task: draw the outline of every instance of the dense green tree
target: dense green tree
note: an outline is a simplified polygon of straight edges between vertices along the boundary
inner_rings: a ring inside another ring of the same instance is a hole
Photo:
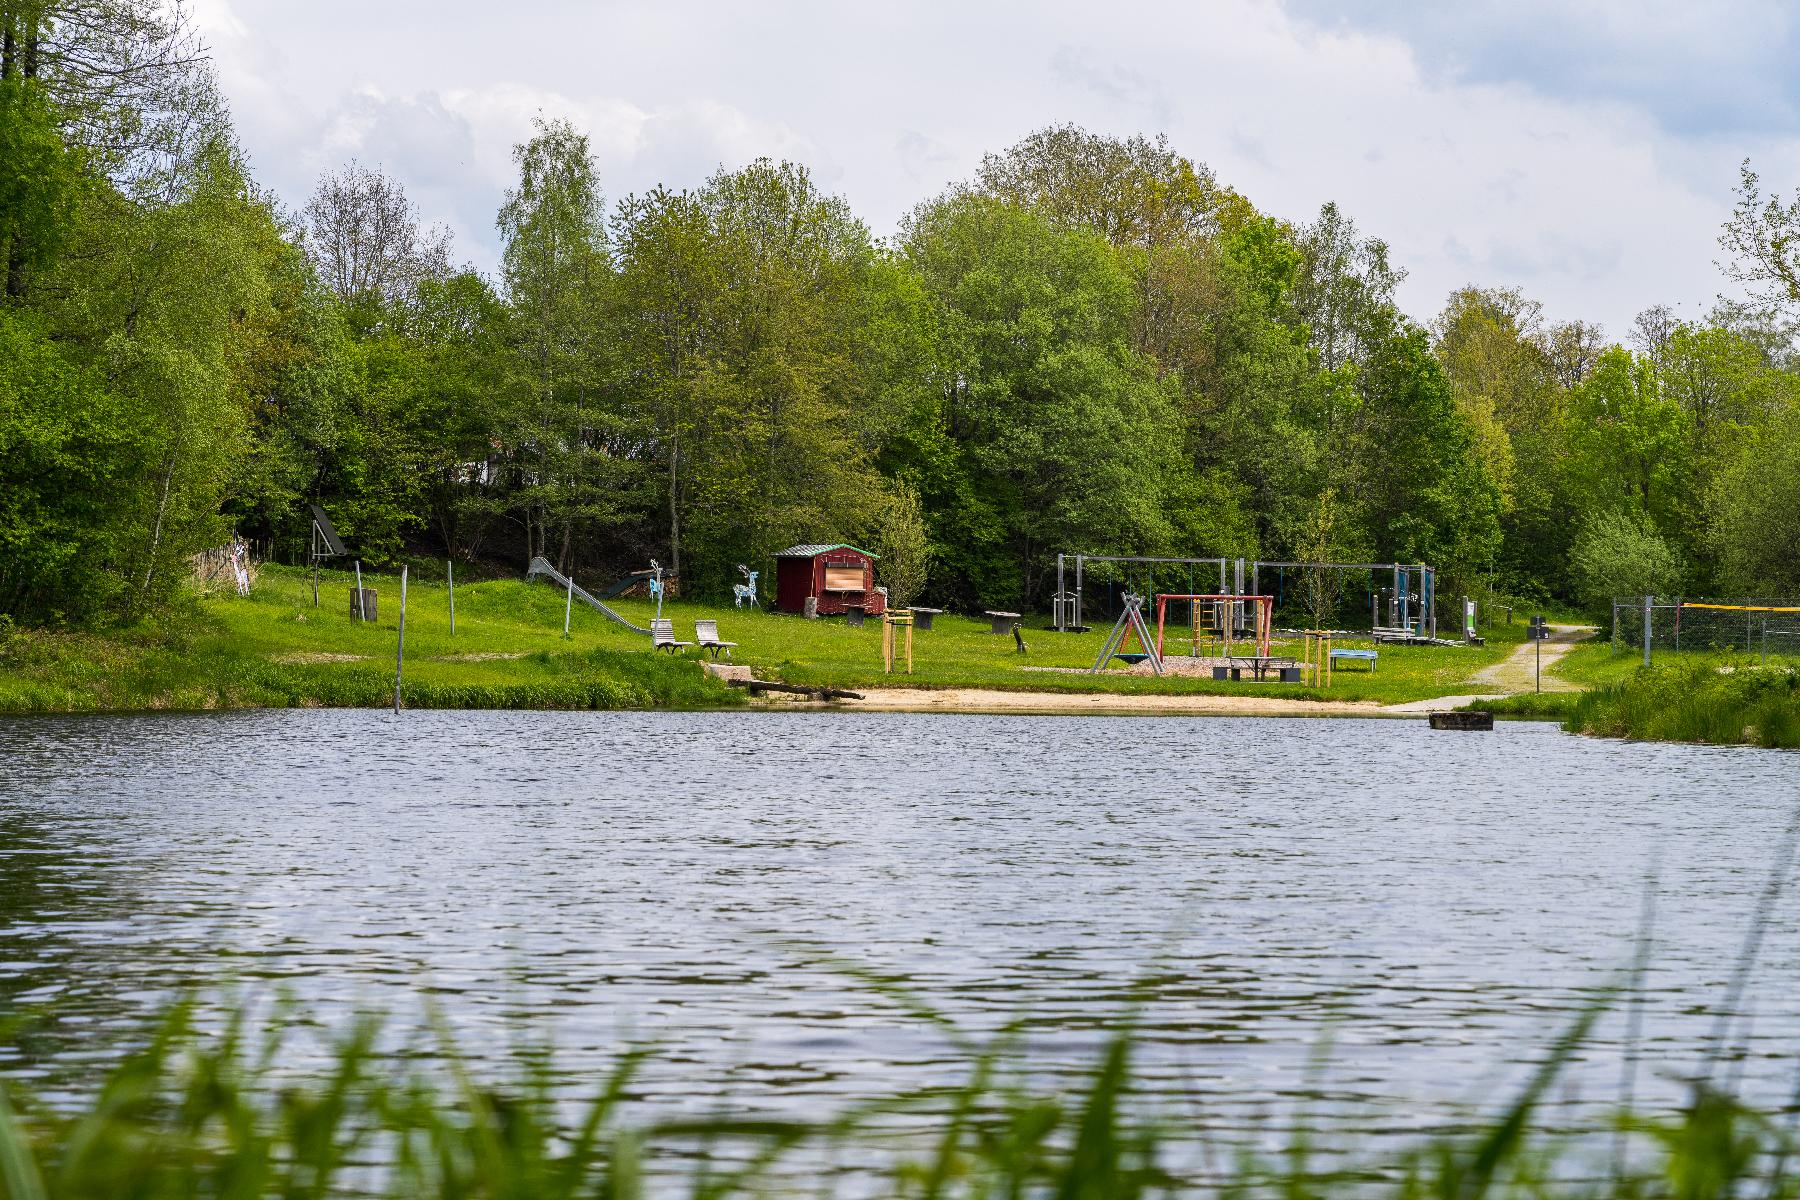
[[[1648,358],[1617,347],[1604,354],[1590,377],[1570,394],[1567,468],[1570,492],[1583,512],[1623,511],[1645,522],[1679,547],[1691,544],[1702,509],[1702,497],[1697,493],[1693,452],[1693,415],[1665,395],[1656,369]]]
[[[538,120],[534,137],[514,148],[521,179],[501,208],[497,222],[505,241],[502,272],[511,309],[517,372],[504,438],[516,465],[512,511],[524,531],[526,558],[543,555],[567,570],[577,535],[585,538],[634,513],[633,463],[616,452],[619,441],[633,435],[621,426],[617,406],[606,401],[610,374],[604,318],[613,281],[603,202],[587,137],[566,122]]]
[[[1169,526],[1161,506],[1165,474],[1178,451],[1179,424],[1171,390],[1127,341],[1137,297],[1133,279],[1111,246],[1091,233],[1058,230],[1028,210],[980,196],[949,198],[916,214],[908,227],[907,251],[942,313],[944,347],[954,375],[945,382],[945,428],[960,449],[961,467],[953,492],[932,497],[937,511],[936,539],[945,549],[939,585],[954,578],[959,601],[992,606],[1038,600],[1055,552],[1077,548],[1124,549],[1166,543]]]
[[[1583,379],[1593,368],[1580,362],[1590,336],[1584,330],[1546,333],[1539,305],[1514,290],[1466,288],[1454,293],[1433,326],[1435,349],[1474,441],[1474,451],[1502,495],[1503,548],[1496,565],[1504,587],[1528,593],[1550,593],[1564,581],[1567,552],[1574,532],[1574,511],[1566,492],[1567,387],[1563,377]],[[1559,368],[1559,356],[1575,359]]]
[[[1727,595],[1789,597],[1800,596],[1800,407],[1789,407],[1737,444],[1733,457],[1721,471],[1715,495],[1709,548],[1717,560],[1718,590]]]
[[[101,373],[71,361],[68,349],[47,336],[34,316],[0,310],[0,611],[30,622],[85,621],[98,616],[116,601],[126,581],[103,568],[117,556],[117,540],[127,525],[132,496],[120,490],[119,481],[142,474],[143,418],[107,387]]]
[[[1475,447],[1476,435],[1422,329],[1411,327],[1382,343],[1365,369],[1365,418],[1361,431],[1366,447],[1379,448],[1380,462],[1365,472],[1358,485],[1376,561],[1427,562],[1441,569],[1441,588],[1471,591],[1492,571],[1501,543],[1502,494]]]
[[[903,367],[898,348],[919,343],[909,329],[919,308],[842,200],[821,193],[803,168],[764,160],[736,172],[719,172],[695,193],[660,191],[630,198],[619,207],[618,323],[628,396],[653,434],[650,450],[663,486],[670,558],[692,587],[719,592],[735,578],[735,563],[763,557],[796,540],[869,538],[881,527],[889,498],[874,461],[889,433],[909,419],[911,385],[896,377]]]
[[[59,128],[58,115],[41,86],[10,73],[0,76],[0,164],[0,249],[4,256],[4,286],[6,295],[16,300],[24,296],[30,272],[46,266],[65,243],[74,224],[76,203],[86,187],[79,154],[66,145]]]

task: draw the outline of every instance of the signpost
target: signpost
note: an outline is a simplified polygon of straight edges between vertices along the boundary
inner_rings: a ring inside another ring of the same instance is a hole
[[[1535,645],[1535,691],[1541,694],[1541,652],[1542,644],[1549,632],[1544,615],[1532,615],[1529,620],[1529,634]]]

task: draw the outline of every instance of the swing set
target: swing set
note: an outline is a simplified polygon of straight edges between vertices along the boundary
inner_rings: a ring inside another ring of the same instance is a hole
[[[1121,612],[1088,673],[1093,674],[1100,672],[1109,660],[1116,655],[1134,664],[1140,661],[1149,661],[1155,674],[1160,677],[1163,673],[1160,633],[1153,645],[1141,611],[1143,596],[1127,593],[1124,597]],[[1143,649],[1142,654],[1122,652],[1126,637],[1135,635]]]

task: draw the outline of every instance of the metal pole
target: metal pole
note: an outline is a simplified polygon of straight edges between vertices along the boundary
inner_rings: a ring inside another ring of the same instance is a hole
[[[1652,636],[1652,607],[1653,597],[1645,594],[1643,606],[1643,666],[1647,667],[1651,666],[1652,652],[1651,646]]]
[[[448,601],[449,607],[449,629],[452,636],[455,632],[454,585],[453,574],[453,565],[448,558],[446,564]]]
[[[1767,666],[1767,616],[1765,613],[1762,618],[1761,641],[1761,665]]]
[[[317,548],[318,530],[317,521],[313,523],[309,553],[312,561],[312,580],[313,604],[316,609],[319,605],[319,556]]]
[[[360,572],[360,560],[356,560],[355,565],[358,615],[359,621],[366,621],[367,619],[362,580]]]
[[[1422,566],[1425,581],[1426,603],[1427,618],[1429,623],[1429,636],[1435,640],[1438,634],[1437,621],[1435,583],[1435,569]]]
[[[568,639],[570,635],[570,624],[572,608],[572,591],[573,585],[572,576],[567,576],[566,581],[567,587],[565,605],[565,617],[564,638]]]
[[[1064,554],[1058,552],[1057,559],[1057,577],[1056,595],[1053,600],[1054,610],[1054,625],[1057,631],[1064,631]]]
[[[1074,621],[1075,627],[1079,629],[1084,625],[1083,602],[1083,579],[1084,557],[1077,554],[1075,562],[1075,600]]]
[[[394,710],[397,715],[402,710],[402,686],[404,651],[404,640],[407,593],[408,568],[404,564],[402,570],[396,665],[396,679],[394,697]]]
[[[1541,651],[1543,640],[1542,634],[1546,631],[1547,627],[1540,626],[1534,629],[1535,657],[1536,663],[1535,688],[1536,692],[1541,693]]]

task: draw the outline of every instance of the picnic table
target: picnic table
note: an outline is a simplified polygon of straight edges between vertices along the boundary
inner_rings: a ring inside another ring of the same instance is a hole
[[[915,616],[914,626],[917,630],[926,631],[932,629],[932,622],[935,615],[941,615],[944,610],[937,608],[910,606],[909,611]]]
[[[1226,661],[1226,665],[1213,667],[1214,680],[1241,680],[1243,671],[1250,670],[1255,681],[1263,681],[1271,670],[1277,673],[1276,678],[1282,682],[1300,682],[1300,666],[1291,656],[1247,656],[1231,656]]]
[[[991,633],[995,635],[1004,635],[1009,633],[1014,625],[1020,618],[1021,614],[1016,612],[1005,612],[988,610],[983,613],[991,619]]]

